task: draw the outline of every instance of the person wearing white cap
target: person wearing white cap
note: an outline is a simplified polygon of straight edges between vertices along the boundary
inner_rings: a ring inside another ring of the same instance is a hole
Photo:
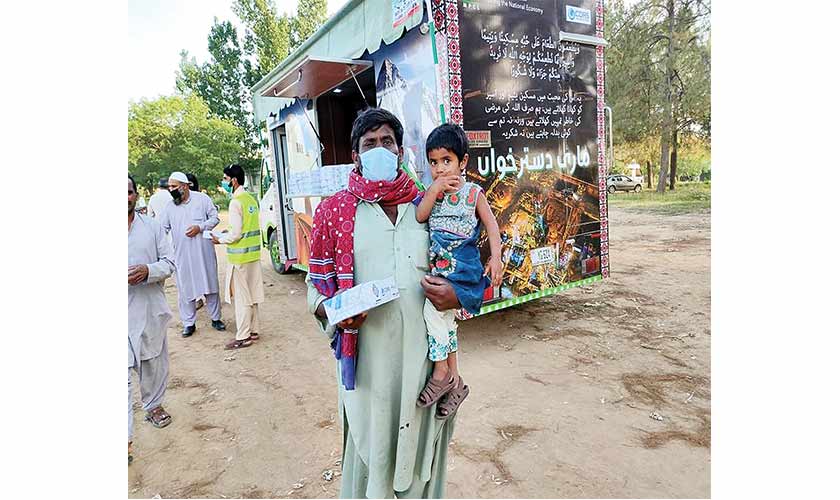
[[[184,172],[173,172],[168,179],[168,186],[172,201],[164,211],[161,224],[171,235],[175,253],[176,279],[180,315],[184,328],[181,336],[189,338],[196,330],[196,299],[204,295],[213,328],[220,331],[225,330],[225,326],[221,319],[217,263],[214,245],[210,240],[202,237],[203,231],[211,230],[220,223],[216,207],[208,195],[189,190],[190,182]]]

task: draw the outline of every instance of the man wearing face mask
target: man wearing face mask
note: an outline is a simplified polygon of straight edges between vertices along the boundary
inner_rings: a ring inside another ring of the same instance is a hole
[[[357,168],[351,173],[348,188],[321,202],[314,215],[308,284],[308,304],[321,332],[327,336],[338,360],[339,410],[345,431],[340,494],[341,498],[440,498],[445,495],[447,452],[457,414],[448,420],[434,419],[435,407],[419,408],[415,401],[431,372],[423,311],[426,296],[438,310],[460,307],[453,289],[445,280],[427,276],[429,240],[427,225],[416,221],[415,204],[421,198],[412,180],[399,166],[403,159],[403,126],[396,117],[386,110],[371,108],[360,114],[353,124],[351,135],[352,157]],[[400,298],[333,326],[328,325],[322,302],[354,285],[394,276]]]
[[[172,201],[164,211],[160,224],[171,234],[175,253],[176,275],[180,315],[184,328],[181,336],[189,338],[196,330],[196,299],[204,296],[213,327],[217,330],[224,330],[225,326],[221,319],[216,255],[213,243],[202,235],[203,231],[213,229],[219,222],[217,210],[211,199],[205,193],[190,191],[188,178],[181,172],[173,172],[167,180]]]
[[[237,349],[251,346],[252,342],[259,339],[259,304],[264,301],[264,293],[260,262],[261,252],[261,239],[258,202],[243,186],[245,176],[243,167],[233,164],[224,168],[223,187],[232,197],[229,206],[229,228],[220,238],[212,237],[213,243],[228,245],[226,250],[228,263],[225,282],[225,301],[229,304],[234,301],[237,331],[234,340],[224,346],[226,350]]]

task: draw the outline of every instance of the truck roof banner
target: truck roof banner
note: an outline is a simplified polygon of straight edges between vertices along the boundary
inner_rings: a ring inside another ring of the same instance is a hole
[[[403,24],[413,15],[422,10],[422,0],[391,0],[392,7],[393,25],[395,28]]]

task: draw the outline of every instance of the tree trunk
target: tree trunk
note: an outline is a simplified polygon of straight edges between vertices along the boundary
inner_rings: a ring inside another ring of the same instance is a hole
[[[667,177],[669,172],[670,156],[670,147],[672,136],[673,120],[672,85],[671,81],[673,72],[674,60],[673,42],[675,18],[674,0],[668,0],[668,43],[666,59],[665,78],[663,84],[663,118],[660,142],[661,149],[659,178],[657,188],[658,193],[664,194]]]
[[[670,124],[664,121],[662,128],[662,136],[660,139],[660,167],[656,191],[661,194],[664,193],[669,170],[670,158]]]
[[[675,187],[677,168],[677,130],[675,129],[672,134],[671,150],[670,165],[670,185],[669,189],[673,191]]]
[[[647,160],[646,163],[647,177],[647,188],[650,189],[652,188],[652,175],[651,164],[650,160]]]

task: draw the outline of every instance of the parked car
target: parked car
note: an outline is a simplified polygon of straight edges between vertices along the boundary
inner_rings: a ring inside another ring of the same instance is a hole
[[[625,175],[612,175],[607,178],[608,193],[613,193],[618,190],[640,192],[642,189],[641,181],[633,179]]]

